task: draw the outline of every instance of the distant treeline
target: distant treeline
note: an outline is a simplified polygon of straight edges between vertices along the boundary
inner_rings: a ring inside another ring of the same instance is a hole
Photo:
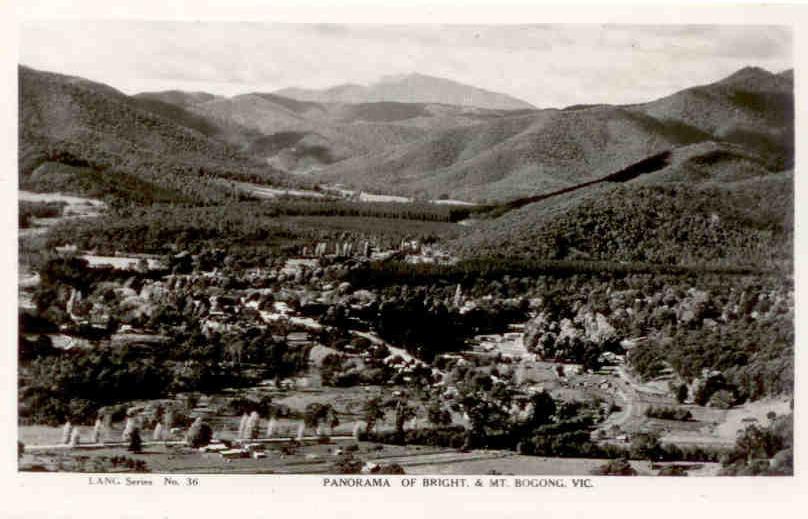
[[[118,155],[96,148],[90,143],[59,142],[30,145],[21,150],[19,160],[20,188],[38,191],[68,191],[87,196],[100,197],[119,202],[146,205],[154,203],[222,203],[233,200],[253,199],[250,195],[237,188],[231,181],[245,182],[280,187],[312,188],[316,183],[305,179],[293,179],[270,168],[225,158],[204,161],[192,154],[160,155],[144,150]]]
[[[138,206],[158,204],[191,205],[224,204],[255,200],[253,196],[230,181],[246,181],[260,185],[268,184],[264,177],[201,167],[195,168],[178,165],[145,163],[122,167],[110,164],[89,162],[70,153],[55,150],[47,154],[31,157],[20,180],[20,188],[40,192],[71,192],[94,198],[107,200],[113,208],[124,206]],[[370,202],[335,199],[315,200],[286,196],[262,202],[261,214],[268,216],[330,216],[388,218],[443,222],[456,222],[470,217],[476,206],[462,206],[421,202]],[[160,176],[160,171],[173,173],[165,177]],[[283,183],[270,184],[285,187]],[[154,167],[151,171],[145,166]]]
[[[41,164],[33,174],[20,178],[20,188],[37,192],[59,192],[74,193],[92,198],[106,200],[114,207],[123,204],[150,205],[156,203],[191,203],[192,199],[175,190],[163,188],[126,173],[109,171],[99,167],[92,166],[81,160],[74,160],[67,163],[48,162]]]
[[[565,260],[478,257],[461,261],[455,264],[412,264],[397,260],[371,262],[347,273],[348,280],[353,286],[372,287],[400,284],[425,285],[441,282],[452,284],[475,280],[479,278],[498,280],[507,275],[516,277],[541,275],[560,276],[569,276],[579,274],[648,274],[667,275],[712,274],[738,275],[765,274],[766,270],[743,267],[729,267],[706,265],[667,265],[663,264]]]
[[[472,206],[456,206],[423,202],[376,202],[333,200],[305,200],[286,198],[271,201],[266,203],[268,207],[264,214],[296,216],[308,215],[317,216],[364,217],[402,219],[447,222],[455,222],[468,218],[473,210]]]
[[[96,219],[85,219],[57,225],[49,231],[47,246],[74,244],[81,250],[95,250],[102,254],[123,250],[130,252],[161,254],[170,254],[185,250],[194,253],[215,249],[224,249],[241,265],[265,265],[268,260],[279,255],[297,254],[305,246],[312,247],[322,241],[355,242],[365,240],[378,247],[387,248],[397,246],[403,239],[415,239],[427,242],[446,236],[457,236],[459,226],[446,222],[384,218],[367,216],[315,215],[296,216],[283,214],[286,209],[293,213],[295,204],[274,205],[266,202],[235,202],[221,205],[192,207],[170,206],[156,206],[145,208],[135,208],[106,215],[101,226]]]

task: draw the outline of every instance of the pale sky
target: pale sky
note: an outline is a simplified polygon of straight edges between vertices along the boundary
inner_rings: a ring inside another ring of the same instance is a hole
[[[496,25],[478,26],[412,24],[396,26],[388,25],[296,24],[222,22],[180,22],[59,20],[27,22],[20,27],[20,62],[33,68],[80,76],[108,84],[128,94],[146,91],[173,89],[203,91],[226,96],[255,91],[268,92],[291,86],[322,88],[344,83],[368,84],[385,75],[415,72],[438,76],[520,98],[542,108],[584,103],[632,103],[652,100],[691,86],[712,82],[746,66],[759,66],[776,73],[792,67],[792,34],[789,28],[769,26]]]

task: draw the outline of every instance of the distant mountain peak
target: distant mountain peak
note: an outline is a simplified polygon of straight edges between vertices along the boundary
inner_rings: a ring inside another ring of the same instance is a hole
[[[727,81],[743,80],[753,78],[771,77],[773,74],[769,71],[760,67],[754,66],[748,66],[740,69],[722,80],[722,82]]]
[[[82,77],[36,69],[27,65],[18,64],[18,75],[20,79],[36,77],[40,81],[49,82],[53,84],[68,84],[114,96],[120,98],[126,98],[125,94],[113,87],[106,84],[90,80]]]
[[[793,77],[786,74],[776,74],[757,66],[749,66],[740,69],[734,73],[719,81],[715,84],[722,86],[742,89],[752,91],[762,91],[760,90],[772,91],[777,90],[782,91],[791,90],[793,87]]]
[[[794,69],[790,68],[779,73],[778,76],[783,78],[789,80],[793,81],[794,77]]]
[[[201,182],[198,173],[203,168],[209,178],[249,179],[260,178],[270,181],[291,182],[291,178],[266,163],[235,149],[217,138],[224,128],[184,108],[159,99],[162,94],[128,96],[104,84],[77,77],[35,70],[29,67],[20,67],[18,77],[19,99],[19,156],[27,158],[20,170],[21,185],[32,180],[28,174],[45,162],[78,162],[95,168],[103,192],[141,203],[156,201],[217,201],[232,200],[232,190],[216,182]],[[96,189],[77,178],[67,180],[70,189],[83,193]],[[166,96],[181,98],[187,94],[175,92]],[[123,182],[119,178],[131,178],[132,182]],[[109,170],[110,164],[115,164],[112,174]]]
[[[221,97],[202,91],[187,91],[172,89],[171,90],[144,92],[136,94],[133,97],[145,99],[152,99],[184,107],[188,107],[217,99]]]
[[[503,93],[493,92],[448,79],[419,73],[385,75],[380,80],[370,85],[342,84],[322,90],[314,90],[295,88],[283,89],[274,93],[302,101],[349,103],[395,102],[408,103],[431,103],[492,109],[509,110],[536,109],[533,105]]]
[[[735,74],[744,75],[742,74],[770,75],[773,73],[768,70],[758,66],[747,66],[738,70]]]
[[[398,82],[423,79],[429,80],[446,81],[452,81],[445,78],[423,74],[415,72],[408,73],[385,75],[380,78],[377,83],[385,83]]]
[[[344,83],[342,84],[336,85],[328,88],[327,91],[334,92],[344,91],[354,89],[361,89],[367,86],[354,83]]]

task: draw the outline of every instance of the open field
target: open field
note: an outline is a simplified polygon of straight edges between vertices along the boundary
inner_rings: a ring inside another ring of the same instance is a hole
[[[359,201],[372,202],[408,202],[413,201],[409,198],[399,196],[389,195],[381,195],[368,193],[364,192],[360,192],[359,197]]]
[[[337,197],[355,200],[361,202],[405,203],[414,202],[413,198],[409,197],[385,194],[376,194],[363,191],[356,191],[339,187],[323,186],[322,191],[294,189],[285,189],[273,188],[245,182],[233,182],[238,188],[248,193],[261,198],[271,199],[286,196],[309,198],[324,198],[330,194]],[[477,205],[467,201],[446,199],[435,199],[428,202],[440,205],[469,206]]]
[[[18,191],[19,201],[42,202],[63,202],[69,206],[91,206],[99,209],[104,207],[104,203],[98,200],[59,193],[39,193],[22,190]]]
[[[99,200],[58,193],[42,193],[20,190],[18,194],[18,201],[23,202],[46,203],[61,203],[65,204],[59,217],[32,218],[29,227],[18,229],[19,237],[24,238],[44,234],[49,228],[60,222],[70,219],[99,216],[107,205]]]
[[[586,475],[609,460],[572,458],[553,458],[518,455],[508,451],[490,451],[482,450],[464,451],[418,446],[396,446],[346,440],[321,443],[306,441],[291,453],[282,451],[282,444],[266,444],[266,458],[257,459],[247,458],[227,460],[215,453],[204,453],[179,445],[146,445],[142,453],[131,453],[120,447],[106,447],[86,449],[56,449],[25,453],[19,465],[24,471],[36,466],[82,472],[101,465],[113,456],[124,456],[147,463],[148,471],[162,473],[251,474],[320,474],[334,473],[334,466],[341,458],[346,446],[354,445],[356,449],[353,454],[356,459],[379,465],[398,464],[410,475],[483,475],[487,474],[561,476]],[[715,463],[678,463],[687,467],[690,476],[715,476],[720,466]],[[638,475],[653,475],[657,472],[646,461],[630,461]]]
[[[758,425],[765,425],[769,421],[766,415],[770,412],[775,412],[778,416],[791,413],[790,404],[791,398],[781,398],[779,399],[768,399],[752,402],[736,408],[728,410],[724,420],[716,429],[717,434],[723,439],[730,441],[734,441],[738,431],[743,429],[750,423],[754,423]]]
[[[750,425],[765,426],[770,422],[766,415],[770,412],[775,412],[777,416],[784,415],[790,412],[790,398],[770,398],[749,403],[727,410],[694,406],[689,406],[698,427],[688,427],[680,425],[676,426],[661,437],[661,441],[683,445],[698,445],[731,446],[735,444],[738,433]]]
[[[215,453],[204,453],[179,445],[146,445],[142,453],[132,453],[121,447],[111,447],[76,449],[55,449],[26,453],[20,463],[23,471],[35,464],[51,468],[57,466],[70,467],[83,460],[89,466],[95,458],[100,463],[105,457],[122,456],[144,461],[151,472],[170,473],[206,473],[210,474],[227,473],[293,473],[302,474],[331,473],[333,464],[340,459],[341,452],[347,445],[358,445],[354,455],[358,459],[384,464],[406,462],[408,456],[427,456],[423,459],[432,459],[441,452],[452,452],[428,447],[407,447],[371,444],[363,442],[358,444],[352,440],[323,443],[306,441],[291,453],[282,451],[283,443],[266,444],[266,458],[259,459],[247,458],[228,460]],[[471,453],[464,455],[470,457]]]
[[[245,182],[234,182],[234,185],[243,191],[259,198],[271,199],[286,196],[313,198],[324,198],[325,195],[316,191],[307,190],[285,189],[273,188]]]
[[[482,475],[494,471],[506,475],[536,475],[553,476],[586,475],[604,463],[608,460],[569,458],[548,458],[510,454],[496,459],[475,459],[471,458],[437,463],[412,466],[406,473],[417,475]],[[648,463],[644,462],[633,461],[631,465],[641,475],[650,475]]]
[[[443,199],[431,200],[431,202],[440,205],[447,205],[468,206],[473,206],[477,204],[466,201],[461,200]]]
[[[25,444],[34,446],[39,445],[57,445],[61,444],[63,427],[55,427],[40,425],[20,425],[18,428],[18,439]],[[113,424],[112,428],[106,431],[102,436],[102,441],[109,442],[120,442],[123,431],[123,423]],[[78,430],[83,443],[89,442],[93,431],[93,426],[89,425],[77,425],[73,427]],[[146,435],[144,435],[144,440],[151,439]]]
[[[88,254],[81,257],[86,259],[91,267],[104,266],[111,266],[117,269],[134,269],[142,258],[138,257],[116,256],[101,256]],[[147,263],[148,269],[159,269],[162,265],[159,259],[152,258],[145,258]]]

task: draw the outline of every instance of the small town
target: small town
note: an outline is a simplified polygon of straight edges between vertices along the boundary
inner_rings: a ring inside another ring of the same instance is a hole
[[[397,258],[407,264],[436,263],[451,265],[457,260],[411,240],[394,249],[374,251],[369,244],[319,242],[313,249],[263,268],[241,269],[230,267],[224,251],[193,255],[184,250],[166,257],[137,255],[101,256],[69,246],[59,247],[51,268],[80,268],[89,276],[109,279],[92,285],[92,291],[67,288],[64,321],[53,332],[25,335],[27,343],[76,355],[102,350],[125,356],[151,356],[169,359],[180,329],[188,342],[217,348],[218,381],[199,369],[202,358],[173,362],[171,392],[167,397],[102,408],[92,424],[64,422],[51,428],[29,427],[40,444],[25,443],[25,462],[46,468],[53,462],[69,469],[98,471],[106,462],[115,466],[116,452],[163,453],[166,458],[153,468],[162,472],[207,470],[294,473],[330,472],[352,464],[363,474],[394,473],[420,474],[455,467],[509,467],[529,464],[527,442],[513,451],[479,448],[462,431],[499,435],[496,424],[551,420],[545,427],[562,426],[603,452],[632,451],[646,441],[661,453],[673,445],[694,459],[632,462],[639,474],[678,467],[706,476],[718,470],[718,455],[735,443],[731,425],[768,422],[760,413],[788,413],[790,402],[784,399],[728,410],[715,392],[707,407],[694,404],[694,397],[723,376],[708,372],[676,392],[676,375],[667,368],[651,381],[640,381],[625,359],[648,337],[623,337],[603,314],[582,305],[571,319],[554,320],[541,297],[532,297],[529,289],[509,297],[465,289],[460,283],[441,290],[444,299],[432,298],[444,316],[465,322],[463,343],[430,359],[386,341],[385,312],[395,312],[405,294],[392,297],[341,281],[373,263]],[[692,288],[672,310],[680,321],[694,320],[710,295]],[[577,362],[546,350],[577,341],[598,346],[598,354],[584,354]],[[793,310],[793,301],[772,291],[770,315]],[[21,301],[34,301],[40,288],[34,276],[21,286]],[[626,290],[608,295],[615,304],[644,303]],[[218,388],[215,392],[181,390],[208,385]],[[407,437],[420,438],[428,445],[407,445]],[[145,461],[133,461],[134,470],[145,468]],[[653,411],[677,417],[660,419]],[[267,355],[281,362],[268,364]]]
[[[23,26],[17,80],[17,214],[17,473],[83,473],[98,488],[114,480],[135,487],[151,475],[322,475],[330,486],[388,485],[391,475],[422,476],[437,490],[451,492],[469,476],[515,478],[524,489],[563,489],[598,476],[793,476],[794,470],[795,334],[795,89],[792,30],[778,25],[397,25],[127,21],[120,24],[74,20]]]

